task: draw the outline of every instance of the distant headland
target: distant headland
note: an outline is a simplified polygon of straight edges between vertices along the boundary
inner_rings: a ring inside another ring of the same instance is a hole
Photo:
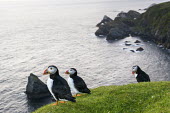
[[[142,38],[146,38],[146,39],[154,41],[155,43],[164,47],[168,49],[170,49],[170,2],[164,2],[166,3],[156,4],[155,4],[146,9],[147,11],[141,14],[139,12],[131,10],[128,12],[123,12],[119,13],[115,19],[113,20],[107,16],[105,15],[102,21],[96,25],[99,29],[95,32],[95,35],[100,37],[101,36],[106,36],[106,40],[110,40],[121,39],[126,37],[130,34],[133,36],[139,36]]]

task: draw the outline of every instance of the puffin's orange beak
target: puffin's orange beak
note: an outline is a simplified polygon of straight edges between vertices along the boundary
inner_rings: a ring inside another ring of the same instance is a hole
[[[134,70],[133,72],[132,70],[132,74],[135,74]]]
[[[48,70],[47,69],[45,70],[44,71],[43,75],[45,75],[49,74]]]
[[[65,74],[69,74],[68,69],[65,73]]]

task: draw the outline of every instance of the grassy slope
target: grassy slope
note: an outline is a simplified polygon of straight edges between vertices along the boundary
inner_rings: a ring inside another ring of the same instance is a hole
[[[120,86],[105,86],[94,89],[92,89],[92,94],[90,95],[86,95],[79,97],[77,97],[77,103],[74,103],[68,102],[65,104],[59,104],[59,106],[55,106],[47,105],[34,112],[37,113],[142,113],[170,113],[170,82],[151,82],[149,83],[142,83],[132,84]]]

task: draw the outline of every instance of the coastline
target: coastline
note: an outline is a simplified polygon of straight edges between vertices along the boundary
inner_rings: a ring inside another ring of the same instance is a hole
[[[166,3],[156,4],[155,4],[146,9],[146,12],[145,12],[141,14],[139,12],[131,10],[126,13],[127,12],[122,12],[118,14],[116,18],[113,20],[106,16],[104,16],[103,20],[99,23],[96,26],[100,28],[95,32],[95,35],[100,37],[100,36],[104,37],[105,35],[106,39],[106,40],[110,40],[121,39],[126,37],[130,34],[133,36],[138,36],[146,39],[151,40],[161,46],[161,45],[168,49],[170,49],[170,21],[168,21],[169,17],[170,9],[170,2],[164,2]]]

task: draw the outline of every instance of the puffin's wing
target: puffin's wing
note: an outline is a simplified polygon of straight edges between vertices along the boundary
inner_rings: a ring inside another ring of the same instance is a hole
[[[78,76],[74,76],[76,77],[72,80],[74,80],[75,88],[80,92],[85,93],[89,93],[90,95],[90,90],[88,89],[86,84],[82,78]]]
[[[146,74],[143,70],[143,73],[142,74],[145,81],[150,81],[150,78],[148,74]]]
[[[148,74],[146,74],[145,77],[146,81],[150,81],[150,78]]]
[[[72,96],[70,88],[67,82],[66,81],[66,80],[61,77],[60,77],[56,80],[54,80],[52,88],[52,90],[54,94],[57,98],[64,99],[75,102],[75,98],[73,97]]]

